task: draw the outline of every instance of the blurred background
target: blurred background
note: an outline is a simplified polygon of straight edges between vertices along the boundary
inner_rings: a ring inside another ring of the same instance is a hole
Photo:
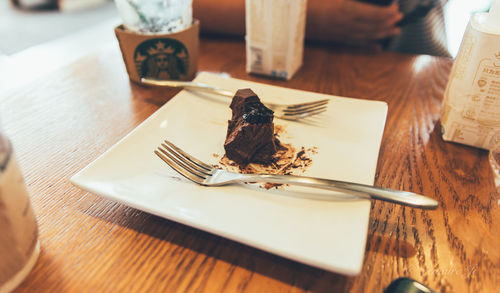
[[[33,47],[68,38],[79,34],[79,37],[74,39],[75,47],[72,53],[78,58],[78,52],[87,52],[99,43],[95,40],[91,42],[85,36],[85,30],[102,31],[102,38],[115,37],[112,30],[115,25],[120,23],[117,10],[112,0],[0,0],[0,59],[4,59]],[[452,56],[456,56],[460,43],[471,13],[479,11],[487,11],[492,0],[448,0],[445,10],[445,17],[449,48]]]
[[[83,5],[81,0],[67,1],[62,1],[68,3],[75,2],[73,6],[65,7],[63,11],[59,11],[54,5],[49,5],[51,2],[45,2],[47,5],[36,5],[44,2],[43,0],[27,0],[29,1],[18,0],[19,5],[26,5],[21,9],[15,6],[11,0],[0,0],[0,52],[6,55],[11,55],[33,46],[63,37],[75,32],[86,29],[103,22],[118,16],[114,3],[110,0],[83,0]]]

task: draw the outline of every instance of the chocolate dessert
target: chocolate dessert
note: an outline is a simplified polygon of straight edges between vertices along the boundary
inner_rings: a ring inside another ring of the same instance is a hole
[[[264,106],[260,101],[256,94],[250,89],[241,89],[236,92],[230,106],[232,110],[232,118],[228,122],[228,129],[224,147],[228,158],[243,166],[253,162],[257,163],[268,164],[272,162],[273,156],[277,151],[279,143],[274,134],[273,111]]]

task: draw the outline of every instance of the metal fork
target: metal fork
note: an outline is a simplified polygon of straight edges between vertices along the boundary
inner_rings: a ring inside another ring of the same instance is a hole
[[[429,209],[433,209],[437,208],[438,204],[436,200],[417,194],[411,192],[395,190],[349,182],[327,179],[289,175],[259,174],[243,174],[230,172],[216,168],[201,161],[188,154],[167,140],[153,152],[158,156],[177,172],[186,178],[198,184],[208,186],[218,186],[241,182],[260,182],[284,184],[296,185],[308,187],[347,192],[355,195],[361,198],[382,200],[417,208]],[[338,199],[339,195],[329,194],[324,196],[327,199]]]
[[[329,99],[323,99],[311,102],[294,104],[278,104],[266,102],[263,102],[266,106],[274,112],[274,116],[281,119],[290,120],[297,120],[312,116],[317,115],[326,111]],[[145,78],[141,78],[141,81],[145,84],[159,86],[176,87],[218,94],[224,96],[232,98],[235,93],[225,89],[208,85],[203,83],[179,81],[159,80],[154,80]]]

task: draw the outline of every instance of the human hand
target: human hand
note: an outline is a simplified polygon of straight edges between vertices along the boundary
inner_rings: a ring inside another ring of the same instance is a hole
[[[403,14],[399,12],[397,3],[387,6],[379,6],[360,2],[352,0],[345,0],[340,6],[327,12],[329,14],[322,24],[323,29],[320,38],[324,40],[342,43],[358,45],[368,45],[379,44],[381,40],[398,34],[400,30],[395,24],[403,18]]]

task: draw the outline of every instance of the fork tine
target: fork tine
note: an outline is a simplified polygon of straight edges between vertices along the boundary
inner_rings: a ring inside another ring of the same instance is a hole
[[[304,113],[296,116],[300,116],[300,118],[304,118],[312,116],[318,115],[322,113],[326,112],[326,108],[322,109],[310,112]]]
[[[163,149],[159,147],[158,149],[163,152],[164,150],[168,151],[168,155],[172,155],[168,157],[174,160],[179,164],[182,164],[183,167],[187,169],[193,173],[202,177],[205,177],[206,175],[210,176],[212,172],[200,167],[196,164],[191,161],[186,157],[181,154],[178,153],[169,146],[165,144],[161,144],[161,146],[165,149]]]
[[[157,150],[153,152],[159,157],[173,169],[180,174],[189,180],[199,184],[203,184],[202,183],[204,179],[200,177],[189,172],[182,167],[178,165],[173,161],[169,159],[164,155]]]
[[[275,112],[275,117],[285,120],[295,121],[304,119],[305,118],[318,115],[322,113],[326,112],[326,108],[321,108],[321,109],[313,111],[306,112],[300,113],[289,113],[281,111],[281,113],[279,113]]]
[[[292,110],[290,110],[286,109],[282,111],[287,114],[301,114],[310,112],[314,112],[328,109],[326,105],[318,106],[308,108]]]
[[[322,99],[324,100],[319,100],[311,102],[294,104],[285,106],[288,109],[296,109],[301,108],[314,106],[321,105],[325,105],[329,103],[329,99]]]
[[[171,149],[167,149],[169,148],[164,144],[162,144],[161,147],[156,148],[165,155],[171,160],[175,162],[178,166],[191,173],[203,179],[206,179],[206,177],[211,175],[201,172],[201,170],[197,168],[194,168],[186,163],[176,155],[172,153]]]
[[[282,119],[295,120],[304,118],[321,114],[322,113],[326,112],[326,108],[322,108],[314,111],[299,113],[284,113],[283,112]]]
[[[196,165],[206,170],[207,171],[212,171],[213,167],[213,166],[207,164],[199,160],[183,151],[172,143],[167,140],[164,140],[165,143],[170,146],[171,149],[176,150],[174,151],[180,154]]]

